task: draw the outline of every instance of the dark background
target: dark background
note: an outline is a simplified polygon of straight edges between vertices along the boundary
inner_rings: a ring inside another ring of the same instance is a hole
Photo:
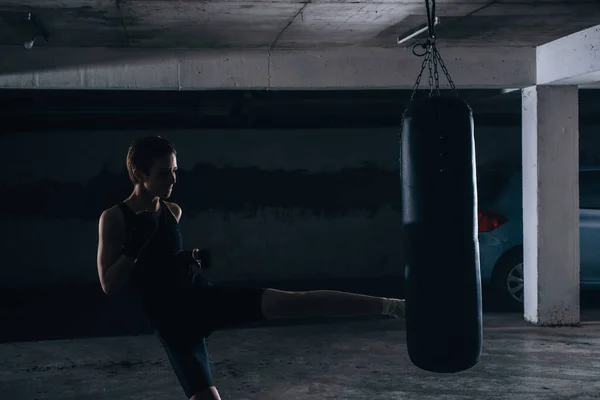
[[[158,133],[173,141],[178,151],[180,171],[172,199],[183,207],[182,227],[187,246],[209,247],[214,254],[214,270],[207,272],[208,278],[218,282],[260,285],[294,290],[335,289],[385,296],[402,296],[403,270],[400,178],[398,160],[400,123],[411,91],[226,91],[210,92],[82,91],[22,91],[0,90],[0,160],[2,164],[0,222],[2,261],[0,269],[2,324],[0,340],[6,341],[148,332],[144,322],[136,315],[137,305],[128,297],[107,298],[100,289],[96,270],[97,220],[103,210],[126,198],[132,189],[125,168],[126,146],[137,137]],[[473,90],[460,92],[474,110],[477,162],[479,166],[518,170],[521,166],[521,120],[519,92]],[[586,165],[600,164],[598,94],[593,90],[580,90],[580,163]]]

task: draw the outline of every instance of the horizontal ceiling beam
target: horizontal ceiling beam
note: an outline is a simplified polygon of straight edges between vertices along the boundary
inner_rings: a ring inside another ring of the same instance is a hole
[[[226,50],[164,50],[76,48],[35,48],[31,50],[13,47],[0,49],[3,56],[0,62],[0,88],[27,89],[100,89],[156,90],[291,89],[412,89],[420,70],[423,58],[414,55],[411,48],[378,48],[348,47],[311,50],[230,49]],[[535,84],[536,72],[536,48],[495,48],[449,47],[439,49],[454,84],[460,88],[519,88]],[[439,80],[441,89],[450,87],[440,67]],[[428,88],[428,70],[426,67],[420,88]]]
[[[537,85],[581,85],[591,87],[600,83],[600,25],[576,33],[537,47]]]

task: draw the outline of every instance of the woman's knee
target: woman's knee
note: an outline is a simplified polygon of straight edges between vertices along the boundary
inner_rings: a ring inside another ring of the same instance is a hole
[[[210,387],[198,392],[189,399],[191,400],[221,400],[221,399],[217,390],[215,386]]]
[[[287,318],[292,318],[301,316],[303,308],[302,303],[302,299],[306,292],[297,291],[295,292],[272,289],[267,289],[264,293],[262,298],[261,307],[263,315],[266,319]]]

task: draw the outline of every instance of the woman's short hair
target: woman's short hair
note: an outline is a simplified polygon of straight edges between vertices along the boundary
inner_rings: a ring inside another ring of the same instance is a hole
[[[154,159],[164,157],[173,154],[177,154],[171,142],[160,136],[149,136],[137,139],[130,144],[126,159],[126,163],[127,169],[130,179],[134,185],[139,183],[135,176],[134,172],[141,172],[148,175],[153,165]]]

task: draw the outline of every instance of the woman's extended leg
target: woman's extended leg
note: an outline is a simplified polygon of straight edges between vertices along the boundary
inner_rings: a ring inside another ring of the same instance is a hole
[[[298,292],[283,291],[274,289],[267,289],[262,298],[262,312],[266,319],[287,318],[301,318],[318,316],[329,317],[346,317],[376,315],[387,315],[404,319],[404,300],[370,296],[345,292],[328,290],[321,290]]]

